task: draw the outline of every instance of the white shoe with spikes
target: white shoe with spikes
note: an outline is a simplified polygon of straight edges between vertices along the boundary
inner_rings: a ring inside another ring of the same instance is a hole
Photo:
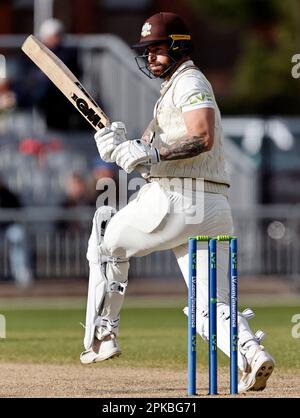
[[[265,389],[268,380],[274,370],[275,362],[271,355],[265,351],[263,346],[257,345],[255,350],[253,354],[249,360],[247,357],[248,367],[248,371],[244,372],[239,384],[238,388],[238,392],[241,393],[251,390],[252,391],[261,391]]]

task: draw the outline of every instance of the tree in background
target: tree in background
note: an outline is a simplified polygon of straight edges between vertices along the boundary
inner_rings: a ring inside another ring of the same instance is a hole
[[[292,66],[291,59],[293,55],[300,52],[300,0],[287,0],[283,2],[279,0],[206,0],[188,0],[197,14],[203,15],[220,26],[238,29],[240,36],[240,45],[241,51],[233,69],[230,93],[224,99],[222,106],[224,113],[296,114],[300,112],[300,79],[293,79],[291,73]]]

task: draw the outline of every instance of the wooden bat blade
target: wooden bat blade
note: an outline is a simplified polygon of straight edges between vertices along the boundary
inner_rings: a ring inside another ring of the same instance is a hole
[[[59,58],[34,36],[30,35],[25,41],[22,46],[23,51],[40,69],[54,84],[69,100],[93,127],[94,129],[98,130],[110,124],[108,117],[84,88],[80,82],[70,70]],[[141,166],[137,166],[136,169],[142,174],[148,173],[148,168]]]
[[[109,120],[107,116],[85,89],[79,81],[66,65],[51,51],[41,42],[37,38],[32,35],[30,35],[25,41],[22,46],[23,51],[41,70],[69,100],[93,127],[98,130],[109,124]]]

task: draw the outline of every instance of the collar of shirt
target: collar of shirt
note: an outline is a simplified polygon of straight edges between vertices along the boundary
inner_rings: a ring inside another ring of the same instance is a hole
[[[169,80],[165,81],[161,84],[161,91],[160,89],[161,94],[163,94],[169,86],[169,84],[173,82],[174,78],[184,69],[195,64],[193,62],[192,60],[189,60],[182,63],[173,74]]]

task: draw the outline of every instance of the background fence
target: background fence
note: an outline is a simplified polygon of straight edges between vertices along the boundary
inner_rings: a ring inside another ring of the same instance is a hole
[[[28,208],[18,211],[4,210],[0,212],[1,245],[0,250],[0,279],[8,279],[11,275],[11,260],[14,255],[16,262],[20,259],[20,252],[24,251],[32,270],[33,277],[37,279],[48,278],[69,278],[88,277],[88,268],[86,257],[87,244],[91,228],[94,209],[89,207],[79,207],[75,210],[48,208]],[[234,211],[234,217],[236,233],[239,239],[239,271],[241,275],[278,275],[295,280],[300,278],[300,247],[298,238],[300,231],[300,215],[299,206],[259,206],[253,211]],[[147,257],[131,259],[130,277],[176,277],[181,274],[177,265],[176,259],[171,251],[155,252]],[[24,232],[23,236],[20,231]]]

